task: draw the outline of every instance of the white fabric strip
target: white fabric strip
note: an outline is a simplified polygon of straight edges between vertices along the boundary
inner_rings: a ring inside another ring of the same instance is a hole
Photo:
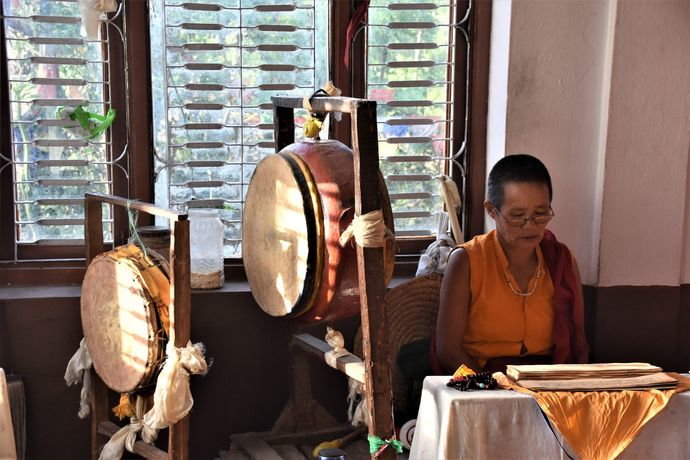
[[[145,442],[153,443],[157,437],[158,430],[173,425],[189,413],[193,405],[193,400],[189,386],[189,374],[196,374],[205,375],[208,371],[208,366],[204,357],[205,347],[201,342],[192,345],[190,341],[185,348],[177,348],[169,342],[166,351],[166,361],[158,377],[154,394],[154,404],[151,410],[144,415],[142,437]]]
[[[142,431],[143,425],[142,416],[145,409],[145,401],[141,396],[137,396],[135,407],[135,413],[130,419],[130,423],[122,428],[114,434],[104,446],[98,460],[120,460],[126,447],[128,452],[133,452],[138,433]]]
[[[441,193],[449,215],[453,234],[456,244],[462,244],[464,239],[459,221],[457,215],[462,205],[461,197],[456,183],[449,177],[445,175],[437,176],[437,178],[441,183]]]
[[[380,209],[360,216],[355,216],[352,222],[342,234],[339,241],[341,246],[345,246],[350,239],[354,236],[356,242],[359,246],[366,247],[385,247],[385,235],[391,231],[386,228],[383,218],[383,213]]]
[[[117,12],[118,5],[116,0],[78,0],[82,18],[82,25],[83,31],[87,38],[91,40],[97,40],[99,37],[100,21],[105,18],[105,12]]]
[[[154,404],[151,410],[145,413],[145,401],[141,396],[137,396],[135,407],[135,415],[131,417],[129,424],[119,430],[105,445],[100,455],[99,460],[117,460],[121,458],[125,449],[132,453],[139,432],[145,442],[152,443],[157,439],[158,430],[173,425],[189,413],[193,405],[193,400],[189,386],[189,374],[206,374],[209,367],[204,357],[205,347],[201,342],[193,345],[189,342],[185,348],[177,348],[169,342],[166,351],[166,361],[158,377],[154,394]],[[79,349],[69,361],[65,375],[65,381],[70,385],[83,381],[80,404],[79,417],[84,418],[90,414],[89,402],[91,389],[91,375],[92,361],[84,339],[81,340]]]
[[[86,345],[85,338],[82,338],[79,348],[72,357],[68,363],[64,378],[68,386],[75,384],[82,383],[82,387],[80,399],[80,407],[78,413],[79,418],[83,419],[88,416],[90,412],[90,408],[89,404],[91,392],[91,376],[92,360],[90,354]]]

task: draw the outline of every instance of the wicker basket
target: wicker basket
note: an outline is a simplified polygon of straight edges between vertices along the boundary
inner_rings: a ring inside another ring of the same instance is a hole
[[[408,405],[408,384],[397,363],[397,358],[400,348],[404,345],[414,341],[430,337],[435,327],[439,304],[440,290],[442,275],[438,274],[430,274],[409,280],[389,290],[385,297],[385,307],[387,311],[387,320],[389,337],[391,372],[394,409],[401,411],[406,410]],[[363,359],[361,327],[355,338],[354,353]]]

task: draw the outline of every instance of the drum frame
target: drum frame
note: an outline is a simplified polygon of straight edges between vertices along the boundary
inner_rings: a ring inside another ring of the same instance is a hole
[[[86,267],[98,255],[108,250],[103,242],[102,204],[110,204],[166,218],[172,222],[170,254],[170,301],[169,316],[170,322],[169,341],[177,347],[185,347],[190,339],[191,304],[189,232],[189,222],[187,214],[120,197],[98,193],[85,193],[85,229]],[[110,421],[109,394],[110,390],[92,369],[91,432],[91,450],[93,459],[97,459],[102,447],[120,427]],[[164,458],[185,460],[189,458],[188,444],[189,434],[189,414],[169,429],[167,453],[142,441],[136,441],[133,452],[147,458]]]
[[[386,289],[384,278],[384,259],[383,248],[365,248],[356,245],[360,299],[360,308],[363,343],[366,394],[369,420],[369,434],[389,440],[395,436],[392,409],[392,393],[387,324],[384,300]],[[360,215],[382,209],[378,189],[379,164],[376,101],[342,97],[314,97],[310,101],[313,112],[324,113],[337,112],[350,114],[355,181],[355,214]],[[276,152],[293,143],[295,130],[294,109],[303,107],[303,99],[298,97],[272,97],[274,108],[274,135]],[[297,419],[305,414],[299,414],[300,407],[310,407],[309,396],[299,384],[309,385],[304,376],[293,375],[292,406],[298,408],[293,418]],[[396,457],[393,449],[385,449],[375,457],[384,460],[392,460]]]

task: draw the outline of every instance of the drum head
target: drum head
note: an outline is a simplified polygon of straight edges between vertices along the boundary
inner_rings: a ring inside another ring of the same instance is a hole
[[[81,317],[84,334],[95,370],[109,388],[118,392],[128,392],[137,388],[150,375],[158,353],[155,308],[145,289],[140,273],[135,264],[116,250],[97,256],[89,265],[82,285],[81,300]]]
[[[263,310],[273,316],[296,315],[310,306],[316,291],[315,286],[319,286],[323,260],[323,222],[319,195],[308,168],[299,157],[291,154],[276,154],[264,158],[256,167],[247,191],[243,217],[243,235],[242,242],[244,266],[253,296]]]

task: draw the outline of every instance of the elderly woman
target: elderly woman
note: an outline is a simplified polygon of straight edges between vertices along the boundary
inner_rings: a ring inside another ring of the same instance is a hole
[[[566,246],[558,242],[546,228],[554,214],[551,205],[553,193],[550,175],[542,162],[531,155],[509,155],[500,160],[490,172],[488,183],[488,199],[484,204],[486,211],[495,222],[496,230],[476,237],[455,249],[450,255],[441,289],[441,299],[434,345],[437,362],[443,373],[451,373],[463,363],[474,370],[504,371],[507,364],[587,362],[588,348],[584,334],[581,283],[575,259]]]

